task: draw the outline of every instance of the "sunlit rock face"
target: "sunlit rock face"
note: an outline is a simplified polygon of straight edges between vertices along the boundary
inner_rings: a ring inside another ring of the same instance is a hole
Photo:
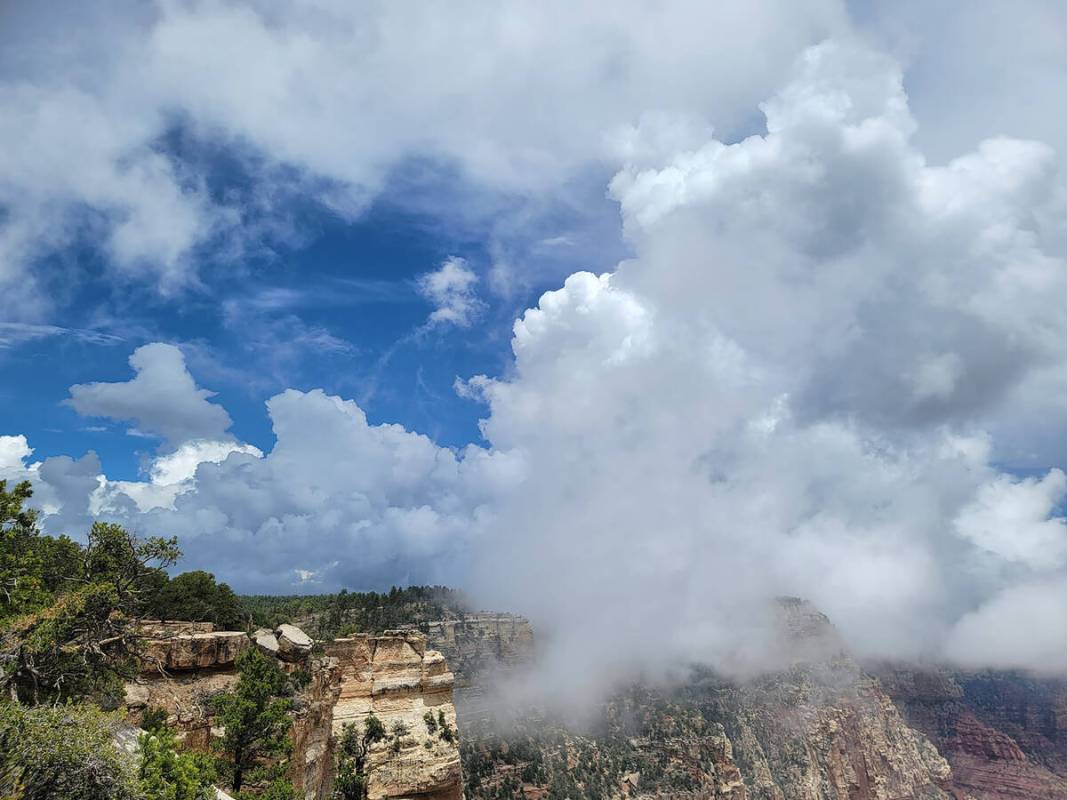
[[[386,731],[386,739],[373,745],[369,758],[369,780],[368,797],[372,800],[417,796],[422,800],[455,800],[462,797],[462,774],[452,693],[454,679],[441,653],[427,649],[426,636],[412,631],[394,631],[378,636],[361,636],[335,640],[326,644],[326,653],[337,661],[341,672],[339,697],[333,710],[332,724],[335,737],[340,734],[344,725],[353,724],[362,728],[372,714],[382,722]]]
[[[453,676],[440,652],[427,649],[425,636],[413,631],[388,632],[380,636],[365,635],[325,643],[326,657],[311,656],[312,640],[297,627],[285,624],[274,631],[258,631],[255,640],[242,632],[213,631],[209,625],[165,623],[146,629],[145,659],[140,676],[126,685],[127,717],[134,724],[139,724],[148,709],[164,709],[184,748],[206,751],[221,731],[214,726],[213,696],[232,688],[239,677],[234,664],[239,653],[255,645],[272,655],[276,647],[279,667],[288,673],[305,670],[310,678],[294,697],[289,774],[295,789],[304,800],[324,800],[332,795],[335,772],[336,741],[346,723],[363,726],[372,713],[385,725],[386,738],[372,746],[367,767],[370,800],[398,800],[415,796],[423,800],[460,800],[463,795],[456,714],[452,699]]]

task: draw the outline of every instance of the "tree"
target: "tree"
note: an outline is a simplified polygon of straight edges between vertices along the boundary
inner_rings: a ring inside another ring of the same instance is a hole
[[[232,691],[218,695],[215,699],[216,721],[225,728],[225,734],[217,744],[228,766],[230,785],[235,792],[239,792],[252,771],[263,759],[275,759],[286,754],[289,746],[288,732],[291,722],[288,713],[292,706],[291,700],[281,696],[286,689],[287,677],[272,659],[256,648],[243,652],[237,659],[236,666],[240,676]]]
[[[150,537],[142,538],[113,523],[96,522],[90,527],[88,542],[83,552],[82,574],[75,579],[84,583],[109,582],[114,586],[121,597],[128,602],[128,610],[142,616],[150,608],[166,579],[165,568],[174,564],[181,555],[176,538]]]
[[[0,621],[41,606],[47,601],[48,595],[42,583],[42,565],[34,544],[39,532],[36,512],[26,507],[26,503],[33,494],[30,482],[20,482],[9,492],[6,481],[0,479]]]
[[[189,571],[181,574],[171,579],[163,585],[155,598],[152,613],[162,619],[211,622],[218,630],[238,630],[246,628],[240,601],[227,583],[217,583],[213,574],[202,571]]]
[[[138,623],[163,570],[179,557],[175,539],[139,538],[117,525],[96,522],[89,532],[87,545],[77,556],[60,539],[43,548],[36,542],[29,549],[39,553],[51,552],[72,573],[63,579],[63,590],[45,602],[33,601],[29,612],[8,620],[0,628],[0,687],[16,700],[32,703],[55,702],[92,695],[105,704],[116,703],[122,694],[122,680],[136,669],[140,640]],[[35,530],[32,536],[47,540]]]
[[[367,796],[366,760],[372,745],[387,738],[384,724],[372,713],[366,718],[362,733],[356,723],[344,723],[338,751],[334,796],[335,800],[364,800]]]
[[[30,708],[9,702],[0,702],[0,797],[30,800],[141,800],[132,761],[116,748],[111,739],[111,731],[119,721],[88,704]]]
[[[177,752],[173,733],[163,725],[140,737],[140,762],[138,775],[144,800],[213,800],[215,793],[212,783],[215,778],[215,771],[210,757],[201,753]]]

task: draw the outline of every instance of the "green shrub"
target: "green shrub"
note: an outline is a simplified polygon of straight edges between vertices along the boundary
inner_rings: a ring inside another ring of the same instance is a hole
[[[25,800],[141,800],[132,759],[119,751],[110,735],[119,723],[117,719],[88,704],[28,708],[6,701],[0,703],[0,796]]]
[[[215,793],[212,784],[215,779],[215,769],[211,758],[203,754],[190,752],[178,753],[173,733],[163,725],[151,733],[142,735],[140,742],[141,761],[138,774],[145,800],[213,800]]]

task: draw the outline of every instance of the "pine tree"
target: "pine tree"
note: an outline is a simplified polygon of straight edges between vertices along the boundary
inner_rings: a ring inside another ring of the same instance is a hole
[[[239,792],[252,771],[263,759],[276,759],[285,755],[289,748],[288,732],[291,722],[288,713],[292,706],[291,700],[281,696],[286,688],[287,678],[275,661],[257,649],[250,649],[239,655],[236,664],[240,676],[233,690],[215,697],[217,723],[225,727],[225,734],[217,745],[228,767],[232,790]]]

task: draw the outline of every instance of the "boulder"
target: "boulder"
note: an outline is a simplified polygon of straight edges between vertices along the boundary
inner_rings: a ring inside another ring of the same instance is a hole
[[[273,631],[265,628],[260,628],[255,631],[252,636],[254,643],[265,653],[275,658],[279,657],[279,653],[280,647],[279,642]]]
[[[300,629],[290,624],[281,624],[274,631],[278,646],[277,656],[283,660],[290,661],[300,661],[306,659],[311,651],[313,642],[311,638]]]

